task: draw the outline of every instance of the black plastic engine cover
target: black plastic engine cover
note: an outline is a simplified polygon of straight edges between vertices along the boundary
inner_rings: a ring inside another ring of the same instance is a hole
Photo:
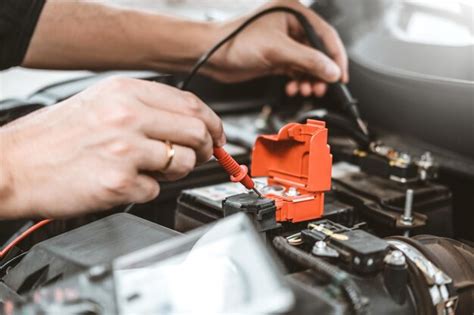
[[[42,242],[34,246],[18,265],[8,272],[0,284],[0,301],[4,300],[7,293],[10,299],[16,295],[19,298],[30,291],[87,269],[92,266],[111,262],[114,258],[168,239],[180,233],[129,214],[118,213]]]

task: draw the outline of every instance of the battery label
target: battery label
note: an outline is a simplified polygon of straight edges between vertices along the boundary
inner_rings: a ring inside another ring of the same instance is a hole
[[[247,192],[247,189],[239,183],[228,182],[216,185],[209,186],[188,190],[186,192],[193,195],[202,197],[207,199],[211,201],[218,202],[222,201],[231,196]],[[260,177],[258,178],[254,178],[255,183],[257,188],[267,185],[267,181],[266,177]]]

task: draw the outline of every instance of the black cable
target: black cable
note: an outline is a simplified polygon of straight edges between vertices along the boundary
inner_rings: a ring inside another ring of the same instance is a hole
[[[307,119],[313,119],[322,120],[326,121],[329,126],[334,126],[348,133],[352,138],[355,141],[363,148],[369,147],[371,141],[369,137],[362,132],[355,126],[346,117],[325,111],[322,111],[317,109],[305,112],[297,116],[295,120],[300,123],[305,123]]]
[[[257,20],[261,17],[272,13],[283,12],[289,13],[295,15],[298,19],[298,15],[303,19],[305,24],[309,24],[305,17],[298,11],[291,8],[278,6],[263,10],[255,14],[245,21],[238,27],[228,35],[222,39],[204,54],[202,55],[194,65],[190,72],[181,85],[181,90],[187,90],[188,86],[190,82],[194,77],[202,66],[210,59],[210,57],[226,43],[240,33],[252,23]],[[309,25],[310,29],[312,27]]]
[[[0,275],[2,275],[5,270],[12,264],[23,257],[29,252],[27,251],[24,252],[14,257],[9,260],[2,265],[0,267]]]
[[[327,263],[323,260],[315,257],[289,244],[285,238],[280,236],[278,236],[273,239],[273,244],[277,251],[301,265],[315,271],[320,275],[322,275],[332,283],[341,288],[349,302],[355,314],[366,314],[366,305],[358,287],[357,286],[347,273]]]
[[[128,204],[124,209],[123,212],[126,213],[130,213],[133,208],[135,207],[136,203],[132,203]]]
[[[269,14],[281,12],[292,14],[297,19],[304,30],[307,38],[312,47],[321,51],[327,54],[327,53],[316,34],[312,26],[305,16],[300,12],[292,8],[281,6],[278,6],[266,9],[259,12],[249,18],[233,31],[222,39],[199,58],[192,68],[190,72],[179,87],[182,90],[187,90],[191,81],[200,69],[214,54],[218,50],[226,43],[245,29],[255,21],[264,16]],[[356,121],[358,125],[365,134],[368,134],[365,126],[360,118],[357,106],[357,102],[351,95],[345,84],[339,82],[331,84],[331,85],[336,94],[343,103],[344,107],[348,110]],[[135,204],[130,204],[124,208],[124,212],[130,212],[134,205]]]
[[[296,18],[302,27],[306,35],[308,41],[312,47],[326,54],[328,53],[320,41],[308,19],[300,12],[291,8],[282,6],[278,6],[260,11],[245,21],[233,31],[217,43],[213,47],[200,57],[191,70],[189,74],[182,83],[180,87],[183,90],[187,90],[190,82],[194,77],[202,66],[212,57],[212,55],[226,43],[237,35],[253,22],[266,15],[279,12],[283,12],[291,14]],[[350,114],[364,134],[368,136],[368,131],[366,125],[361,119],[357,104],[357,100],[352,96],[346,85],[340,82],[330,84],[330,87],[341,101],[346,109]]]

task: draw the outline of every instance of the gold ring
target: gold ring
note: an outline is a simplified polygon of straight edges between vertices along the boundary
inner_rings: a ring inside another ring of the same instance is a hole
[[[163,171],[166,171],[170,166],[175,155],[175,150],[172,143],[170,141],[166,140],[165,142],[167,151],[167,161],[163,169]]]

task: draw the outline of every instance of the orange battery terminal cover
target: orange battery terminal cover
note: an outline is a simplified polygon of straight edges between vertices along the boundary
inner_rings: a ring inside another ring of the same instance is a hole
[[[252,155],[252,165],[251,170],[252,176],[268,176],[268,185],[284,185],[286,193],[280,195],[268,194],[264,197],[274,199],[277,207],[276,218],[278,222],[299,222],[319,218],[324,212],[324,192],[331,189],[331,179],[332,157],[329,146],[327,142],[328,132],[324,122],[315,120],[308,120],[306,124],[292,123],[286,125],[275,135],[262,135],[257,138]],[[297,194],[288,193],[290,187],[296,188]]]

